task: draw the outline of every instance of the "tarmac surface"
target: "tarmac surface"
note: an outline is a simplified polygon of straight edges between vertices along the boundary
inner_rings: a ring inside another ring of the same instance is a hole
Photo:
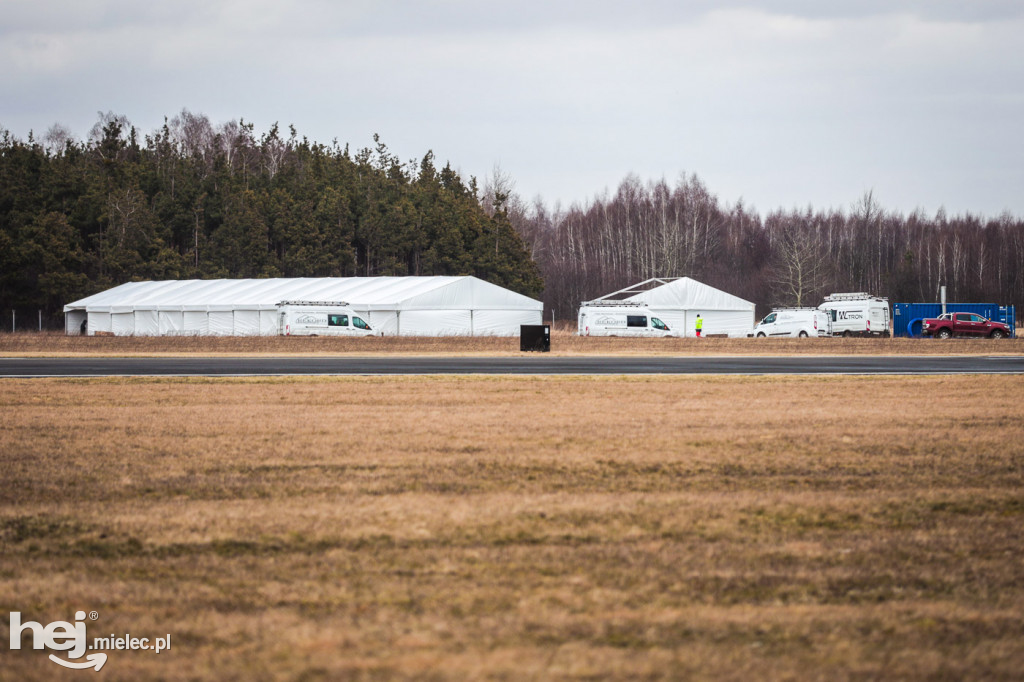
[[[530,353],[517,357],[355,357],[290,357],[286,356],[224,357],[0,357],[0,378],[56,377],[203,376],[421,375],[773,375],[930,375],[953,374],[1024,374],[1024,356],[906,356],[708,357],[556,356]]]

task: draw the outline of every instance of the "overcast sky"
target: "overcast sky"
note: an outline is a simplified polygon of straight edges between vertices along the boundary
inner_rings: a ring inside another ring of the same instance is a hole
[[[420,159],[427,150],[482,182],[498,164],[524,199],[566,206],[614,190],[627,174],[675,184],[682,173],[696,173],[726,205],[741,199],[762,213],[778,208],[849,208],[868,189],[889,210],[1024,215],[1024,3],[1019,0],[771,0],[763,2],[558,0],[396,2],[380,0],[0,0],[0,125],[21,139],[60,123],[84,140],[101,111],[124,115],[145,134],[185,108],[208,116],[214,124],[244,117],[263,133],[276,121],[317,142],[371,146],[374,132],[402,159]]]

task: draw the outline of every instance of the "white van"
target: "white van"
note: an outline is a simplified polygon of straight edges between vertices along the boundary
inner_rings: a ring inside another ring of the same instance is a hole
[[[677,335],[664,322],[657,317],[643,304],[632,304],[621,302],[606,302],[592,301],[581,304],[578,316],[578,334],[582,336],[625,336],[664,337]]]
[[[865,292],[855,293],[834,293],[826,296],[819,309],[829,312],[832,324],[833,335],[852,336],[891,336],[891,319],[887,298],[873,296]]]
[[[280,335],[368,336],[377,334],[368,323],[353,311],[346,302],[318,301],[297,301],[281,301],[277,306]]]
[[[753,331],[749,336],[759,337],[827,337],[832,335],[829,315],[825,312],[814,308],[783,308],[774,310],[756,325]]]

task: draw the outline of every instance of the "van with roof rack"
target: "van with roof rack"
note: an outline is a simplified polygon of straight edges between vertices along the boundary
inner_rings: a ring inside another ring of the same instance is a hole
[[[887,337],[891,335],[891,317],[887,298],[874,296],[866,292],[855,292],[851,293],[834,293],[825,297],[823,303],[817,307],[829,313],[832,324],[832,333],[837,336],[880,336]]]
[[[280,335],[291,336],[307,335],[312,336],[369,336],[377,334],[364,319],[354,312],[347,302],[328,301],[290,300],[277,303],[277,310]]]
[[[607,301],[597,300],[582,303],[578,315],[578,335],[583,336],[657,337],[664,337],[678,335],[661,320],[652,314],[645,304],[622,301]]]

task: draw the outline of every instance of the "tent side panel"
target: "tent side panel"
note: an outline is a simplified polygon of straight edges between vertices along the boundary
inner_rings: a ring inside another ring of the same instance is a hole
[[[263,336],[273,336],[279,334],[278,315],[277,310],[261,310],[259,313],[259,334]]]
[[[184,334],[184,314],[180,311],[159,311],[159,330],[161,335],[169,335],[174,336]]]
[[[254,336],[260,334],[260,311],[256,310],[235,310],[233,313],[233,335],[238,336]]]
[[[211,335],[230,336],[234,334],[234,315],[233,311],[211,311],[207,313],[209,326],[207,333]]]
[[[185,311],[183,314],[183,334],[190,335],[209,335],[209,320],[207,311]]]
[[[538,325],[543,323],[541,310],[489,310],[481,311],[473,311],[473,331],[475,336],[519,336],[521,325]]]
[[[706,311],[702,310],[698,311],[690,310],[687,314],[685,330],[685,337],[695,337],[695,322],[697,314],[700,314],[703,320],[702,336],[726,334],[730,337],[745,337],[751,331],[753,315],[752,311]]]
[[[746,311],[708,311],[703,331],[704,335],[715,334],[726,334],[731,337],[745,337],[753,330],[754,314],[752,310]]]
[[[137,336],[155,336],[159,334],[159,327],[158,314],[156,310],[136,310],[134,313],[134,334]]]
[[[471,335],[471,315],[469,310],[437,310],[417,311],[402,311],[401,316],[401,336],[466,336]]]
[[[370,311],[363,311],[355,309],[358,315],[368,322],[373,330],[381,333],[385,336],[391,336],[399,334],[399,314],[395,311],[380,310]]]
[[[702,336],[726,334],[731,337],[746,337],[753,327],[753,312],[749,310],[698,310],[664,309],[651,307],[651,313],[666,323],[675,336],[695,337],[695,325],[696,317],[699,313],[703,321]]]
[[[110,312],[88,312],[87,334],[92,335],[99,332],[112,333],[112,321]]]
[[[130,336],[134,334],[134,312],[120,312],[111,314],[111,330],[115,336]]]

